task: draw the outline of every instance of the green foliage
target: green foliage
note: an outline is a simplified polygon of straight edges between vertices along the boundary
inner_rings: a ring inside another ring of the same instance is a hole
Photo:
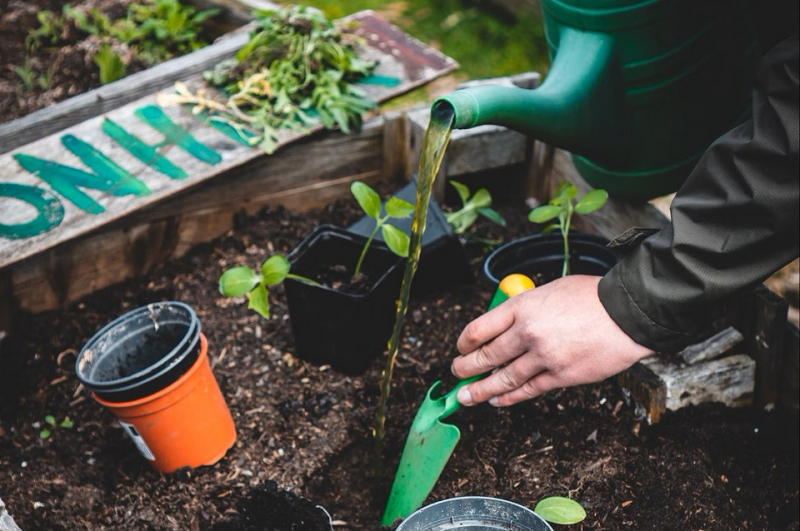
[[[62,38],[64,32],[67,24],[66,17],[48,10],[44,10],[37,13],[38,27],[31,30],[28,34],[25,41],[26,46],[29,50],[34,51],[44,44],[52,46],[57,45]]]
[[[73,25],[80,31],[107,40],[128,45],[136,57],[148,66],[197,49],[206,44],[200,37],[204,21],[218,13],[219,9],[211,9],[198,12],[194,7],[182,5],[179,0],[146,0],[141,3],[134,3],[129,6],[126,18],[112,20],[99,9],[94,8],[84,11],[68,5],[64,5],[61,16],[49,11],[38,12],[39,27],[30,31],[25,43],[32,52],[42,45],[55,46],[61,44],[68,25]],[[113,59],[108,51],[101,50],[94,58],[101,70],[101,83],[107,83],[124,75],[124,68],[120,68],[121,58]],[[102,81],[105,72],[106,81]]]
[[[93,57],[94,62],[98,65],[100,82],[103,85],[113,82],[125,76],[126,72],[126,67],[119,55],[113,50],[109,44],[104,43],[98,52]]]
[[[290,273],[290,264],[284,256],[277,254],[267,259],[262,265],[259,273],[246,266],[239,266],[226,270],[219,279],[219,292],[226,297],[234,297],[241,296],[246,294],[249,302],[248,308],[253,310],[265,318],[270,318],[269,296],[268,288],[281,283],[287,278],[291,278],[313,284],[318,284],[310,279]]]
[[[462,0],[406,0],[402,2],[390,0],[297,0],[302,4],[321,8],[329,17],[338,18],[363,9],[372,9],[384,14],[394,23],[410,34],[426,43],[436,43],[437,48],[460,64],[459,72],[465,77],[475,79],[509,75],[530,71],[546,72],[549,63],[542,21],[538,11],[533,11],[514,20],[507,16],[503,16],[487,2],[466,2]],[[535,2],[523,2],[526,6]]]
[[[486,188],[480,188],[474,194],[470,196],[470,191],[467,186],[457,181],[451,180],[450,182],[457,191],[462,202],[462,208],[458,210],[446,213],[445,218],[457,234],[464,234],[467,229],[473,225],[480,215],[502,226],[506,226],[506,221],[498,212],[491,208],[492,203],[492,199],[491,195]]]
[[[534,512],[547,521],[559,525],[571,525],[583,521],[586,517],[586,513],[583,507],[577,502],[568,498],[555,496],[542,499],[535,505]]]
[[[136,55],[148,66],[192,51],[206,45],[199,37],[205,21],[218,13],[218,8],[197,12],[194,7],[182,5],[178,0],[150,0],[144,3],[134,3],[129,6],[126,18],[114,21],[96,8],[83,12],[65,5],[64,12],[65,16],[73,20],[78,28],[87,33],[103,38],[111,38],[129,45]]]
[[[256,29],[234,59],[223,62],[204,74],[206,81],[221,88],[228,98],[224,101],[208,98],[201,92],[194,94],[181,85],[176,85],[177,94],[170,98],[162,98],[162,103],[181,103],[195,105],[195,113],[209,112],[214,120],[226,122],[241,132],[242,139],[268,153],[273,153],[279,143],[279,133],[284,130],[307,131],[318,123],[327,128],[338,127],[346,133],[361,127],[363,113],[376,108],[377,104],[353,83],[371,72],[376,64],[358,57],[357,48],[361,40],[326,18],[321,12],[296,6],[289,6],[276,11],[257,11]]]
[[[359,275],[364,258],[371,243],[380,229],[385,242],[391,251],[399,256],[404,257],[408,256],[410,240],[409,236],[398,228],[388,223],[389,219],[397,219],[408,218],[414,211],[414,206],[406,201],[393,196],[387,200],[385,208],[386,212],[382,217],[381,199],[377,192],[365,183],[358,181],[351,184],[351,192],[366,215],[376,220],[376,226],[366,241],[355,268],[353,278]]]
[[[36,76],[30,62],[30,59],[26,59],[25,65],[13,67],[13,70],[22,81],[25,88],[29,90],[33,88],[35,83]]]
[[[40,438],[44,440],[49,438],[55,430],[61,428],[66,429],[70,429],[74,426],[74,422],[68,417],[65,417],[61,422],[57,422],[54,416],[48,414],[45,418],[45,422],[48,427],[46,427],[40,431]]]
[[[574,185],[568,182],[562,182],[557,187],[553,197],[548,204],[540,206],[532,210],[528,216],[529,220],[536,223],[545,223],[557,218],[557,223],[546,226],[543,232],[559,228],[561,232],[564,246],[564,262],[561,276],[569,276],[569,246],[568,237],[573,213],[586,214],[596,211],[607,202],[608,194],[605,190],[597,189],[588,192],[579,201],[575,201],[578,191]]]

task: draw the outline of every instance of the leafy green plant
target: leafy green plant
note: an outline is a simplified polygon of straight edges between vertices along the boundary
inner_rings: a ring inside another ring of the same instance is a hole
[[[318,284],[311,279],[290,273],[290,263],[284,256],[277,254],[267,259],[262,265],[261,270],[257,272],[246,266],[239,266],[226,270],[219,279],[219,292],[226,297],[236,297],[246,294],[249,302],[248,308],[255,311],[265,318],[270,316],[269,296],[268,288],[279,284],[287,278],[291,278],[313,284]]]
[[[56,45],[60,43],[66,27],[71,24],[83,32],[105,39],[110,39],[128,45],[136,56],[147,66],[196,50],[206,44],[200,37],[205,21],[218,13],[220,9],[209,9],[198,12],[194,7],[181,4],[179,0],[147,0],[129,5],[126,17],[114,20],[97,8],[92,8],[86,11],[68,5],[64,5],[61,16],[49,11],[38,12],[39,26],[29,32],[25,42],[30,50],[35,50],[42,44]]]
[[[596,189],[589,192],[576,201],[578,190],[574,185],[568,182],[562,182],[557,187],[553,197],[548,204],[539,206],[531,211],[528,216],[529,220],[536,223],[545,223],[557,218],[557,223],[552,223],[543,229],[543,233],[559,228],[562,235],[564,251],[564,261],[562,271],[562,276],[569,276],[569,241],[568,237],[573,213],[586,214],[596,211],[606,203],[608,198],[608,193],[602,189]]]
[[[126,73],[126,67],[124,63],[117,53],[113,50],[109,44],[104,43],[98,52],[94,55],[93,59],[99,68],[99,77],[102,85],[108,84],[124,77]]]
[[[74,426],[74,422],[68,417],[65,417],[61,422],[57,422],[54,416],[48,414],[45,418],[45,424],[49,427],[46,427],[40,431],[40,439],[48,439],[56,429],[70,429]]]
[[[586,513],[583,507],[577,502],[571,499],[563,497],[554,496],[540,500],[536,505],[534,509],[535,513],[548,522],[560,525],[571,525],[583,521],[586,517]]]
[[[470,191],[467,186],[457,181],[451,180],[450,183],[456,190],[462,202],[462,207],[458,210],[445,213],[445,217],[447,221],[452,227],[456,234],[462,234],[475,223],[480,215],[499,225],[506,226],[506,221],[498,212],[491,208],[492,202],[492,196],[486,188],[480,188],[474,194],[470,195]]]
[[[17,66],[12,69],[22,81],[25,88],[29,90],[33,88],[35,82],[36,76],[31,64],[30,59],[26,59],[25,64],[21,66]]]
[[[193,105],[195,114],[207,112],[210,120],[228,124],[239,133],[242,140],[271,154],[278,146],[280,132],[286,130],[307,131],[318,123],[327,128],[338,127],[346,133],[361,126],[363,113],[378,106],[352,83],[371,72],[376,63],[359,59],[356,47],[363,41],[327,19],[321,12],[300,6],[289,6],[275,11],[256,11],[256,29],[234,59],[221,62],[214,70],[203,73],[206,81],[222,90],[225,96],[209,96],[202,90],[194,93],[182,84],[176,82],[176,94],[160,96],[159,102],[164,105],[172,103]]]
[[[44,10],[37,13],[37,19],[39,26],[31,30],[26,37],[25,44],[29,50],[34,51],[40,47],[43,43],[49,45],[57,45],[61,39],[68,22],[65,16],[57,14],[49,10]]]
[[[385,215],[382,216],[382,209],[380,196],[376,191],[363,182],[357,181],[351,184],[351,192],[366,215],[376,220],[376,225],[365,243],[354,270],[353,279],[359,276],[364,258],[371,243],[380,229],[384,240],[392,252],[402,257],[408,257],[410,240],[409,236],[398,228],[388,223],[390,218],[399,219],[408,218],[414,211],[414,206],[408,202],[394,196],[390,197],[385,206]]]

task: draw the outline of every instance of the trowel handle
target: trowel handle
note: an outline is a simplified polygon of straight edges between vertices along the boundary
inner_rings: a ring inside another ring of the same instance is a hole
[[[491,310],[515,295],[534,288],[536,284],[528,277],[521,274],[512,274],[503,278],[498,287],[487,310]],[[461,406],[456,398],[458,391],[464,386],[479,380],[487,376],[489,372],[464,379],[458,382],[451,391],[444,395],[445,403],[444,413],[440,416],[440,420],[448,416],[457,410]]]

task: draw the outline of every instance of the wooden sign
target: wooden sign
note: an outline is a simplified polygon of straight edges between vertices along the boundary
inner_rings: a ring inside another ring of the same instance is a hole
[[[185,191],[224,172],[267,155],[243,142],[235,135],[210,126],[182,106],[161,106],[157,94],[149,94],[134,102],[0,156],[0,269],[99,228],[143,208]],[[454,70],[458,66],[453,60],[411,38],[369,10],[352,16],[367,44],[363,56],[379,62],[374,75],[361,86],[372,99],[384,101]],[[278,145],[286,145],[306,135],[286,130],[282,134]],[[197,75],[185,81],[191,84],[202,83]]]

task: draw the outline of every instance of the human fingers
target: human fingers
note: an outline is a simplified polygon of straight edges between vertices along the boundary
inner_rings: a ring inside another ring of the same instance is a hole
[[[513,324],[510,328],[503,330],[500,334],[489,341],[480,345],[473,351],[454,359],[451,368],[454,375],[461,379],[487,372],[508,362],[525,353],[527,349],[520,334],[515,332]]]
[[[485,378],[460,389],[457,398],[460,403],[467,406],[478,404],[513,391],[519,388],[536,375],[545,370],[545,364],[536,356],[528,352],[507,365],[502,367]]]
[[[514,316],[512,299],[484,314],[469,323],[464,329],[458,338],[456,346],[458,350],[463,356],[471,353],[486,343],[499,336],[504,332],[513,326],[515,320]]]
[[[559,386],[556,376],[548,371],[542,371],[531,378],[518,388],[506,393],[490,398],[487,402],[496,407],[501,407],[510,406],[539,396]]]

